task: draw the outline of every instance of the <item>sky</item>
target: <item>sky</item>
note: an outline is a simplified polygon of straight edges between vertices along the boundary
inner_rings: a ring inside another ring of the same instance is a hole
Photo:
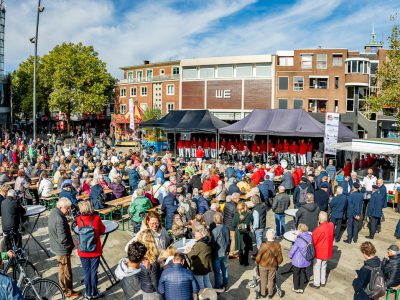
[[[321,47],[326,48],[347,48],[351,50],[362,50],[365,43],[369,40],[373,24],[379,41],[386,41],[393,24],[389,17],[400,11],[400,0],[394,0],[151,0],[41,0],[45,10],[40,15],[38,54],[43,55],[62,42],[82,42],[87,45],[93,45],[100,58],[107,63],[108,71],[118,79],[124,76],[119,67],[140,64],[145,60],[153,62],[187,58],[217,56],[263,54],[273,54],[278,50]],[[6,0],[5,54],[5,71],[11,72],[35,50],[29,40],[35,34],[37,0]]]

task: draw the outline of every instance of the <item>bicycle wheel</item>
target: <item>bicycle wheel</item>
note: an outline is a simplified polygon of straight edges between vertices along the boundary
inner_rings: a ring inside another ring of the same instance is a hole
[[[34,278],[41,277],[40,273],[32,263],[23,259],[22,259],[17,262],[24,268],[26,275],[26,277],[30,278]],[[13,270],[12,277],[14,281],[18,282],[20,275],[20,270],[16,264],[13,268]],[[25,277],[20,287],[22,291],[23,288],[28,282],[26,278]]]
[[[65,296],[60,286],[55,282],[53,280],[41,278],[37,278],[28,283],[25,287],[22,293],[25,300],[65,300]]]

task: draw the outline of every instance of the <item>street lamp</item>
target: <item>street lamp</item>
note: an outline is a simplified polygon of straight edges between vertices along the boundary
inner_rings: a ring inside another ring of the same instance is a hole
[[[36,26],[36,30],[35,37],[31,38],[30,42],[34,44],[34,64],[33,85],[33,138],[35,141],[36,137],[36,71],[37,53],[38,33],[39,21],[39,17],[40,13],[44,11],[45,8],[41,6],[41,0],[38,0],[37,15]]]

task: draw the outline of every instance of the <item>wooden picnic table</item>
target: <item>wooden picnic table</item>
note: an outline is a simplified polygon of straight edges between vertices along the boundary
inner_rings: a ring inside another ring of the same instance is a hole
[[[76,197],[78,200],[88,200],[89,199],[89,195],[85,194],[87,193],[83,193],[79,195]]]
[[[110,201],[106,202],[107,205],[117,207],[128,207],[130,205],[132,198],[132,196],[130,195],[128,196],[123,197]]]

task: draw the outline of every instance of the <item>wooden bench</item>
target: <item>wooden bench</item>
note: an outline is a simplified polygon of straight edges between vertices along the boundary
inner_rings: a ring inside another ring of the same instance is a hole
[[[116,208],[114,207],[110,207],[108,208],[107,208],[96,210],[99,214],[100,216],[103,220],[107,220],[107,219],[111,221],[112,219],[112,215]]]
[[[122,229],[124,232],[125,228],[125,224],[127,220],[128,227],[128,231],[130,229],[130,225],[131,221],[130,223],[131,218],[129,214],[128,213],[123,215],[122,215],[120,220],[118,222],[122,224]]]

